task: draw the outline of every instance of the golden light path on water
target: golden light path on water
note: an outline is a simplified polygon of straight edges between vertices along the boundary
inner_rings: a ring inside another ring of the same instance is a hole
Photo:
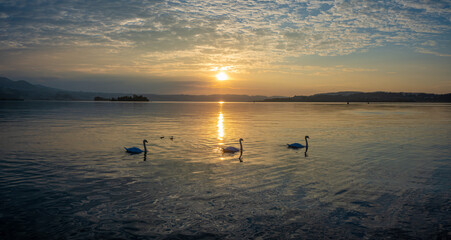
[[[223,114],[224,113],[220,112],[218,118],[218,124],[217,122],[218,130],[218,135],[219,145],[223,145],[224,133],[223,115]]]
[[[221,102],[218,102],[220,107],[218,118],[217,126],[218,128],[218,137],[217,139],[219,140],[218,145],[224,145],[223,141],[224,139],[225,134],[224,131],[224,117],[222,111],[222,106],[224,102],[223,101],[219,101]],[[223,158],[221,155],[220,160],[224,160],[224,156]]]

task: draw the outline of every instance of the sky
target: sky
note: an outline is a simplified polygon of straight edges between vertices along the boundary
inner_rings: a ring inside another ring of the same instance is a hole
[[[445,0],[335,0],[275,0],[271,1],[241,0],[122,0],[81,0],[77,1],[43,0],[28,1],[18,0],[0,0],[0,75],[15,80],[26,80],[32,83],[70,90],[87,91],[172,94],[240,94],[278,96],[307,95],[324,92],[347,91],[381,91],[447,93],[451,92],[451,0]]]

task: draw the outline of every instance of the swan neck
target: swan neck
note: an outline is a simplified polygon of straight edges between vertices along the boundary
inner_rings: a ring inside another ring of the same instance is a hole
[[[307,138],[305,138],[306,144],[307,149],[308,147],[308,142]]]
[[[144,152],[147,152],[146,144],[147,143],[143,142],[144,150]]]
[[[243,150],[242,141],[240,141],[240,150],[242,153]]]

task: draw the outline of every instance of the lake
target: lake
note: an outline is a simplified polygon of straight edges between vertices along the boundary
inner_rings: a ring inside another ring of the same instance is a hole
[[[0,239],[387,239],[451,239],[451,104],[423,103],[266,103],[124,102],[62,102],[40,101],[4,102],[0,103]],[[123,147],[142,147],[143,138],[148,140],[149,153],[132,155],[125,152]],[[232,146],[239,148],[239,138],[244,138],[242,159],[238,154],[223,154],[219,147]],[[309,138],[309,149],[288,149],[286,143],[304,143],[306,134]]]

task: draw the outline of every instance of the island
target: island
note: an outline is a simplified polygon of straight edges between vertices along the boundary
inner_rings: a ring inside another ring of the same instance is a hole
[[[149,99],[147,97],[140,95],[133,94],[132,96],[125,96],[114,98],[115,97],[108,99],[110,98],[106,98],[100,97],[98,96],[94,98],[94,101],[149,101]]]

